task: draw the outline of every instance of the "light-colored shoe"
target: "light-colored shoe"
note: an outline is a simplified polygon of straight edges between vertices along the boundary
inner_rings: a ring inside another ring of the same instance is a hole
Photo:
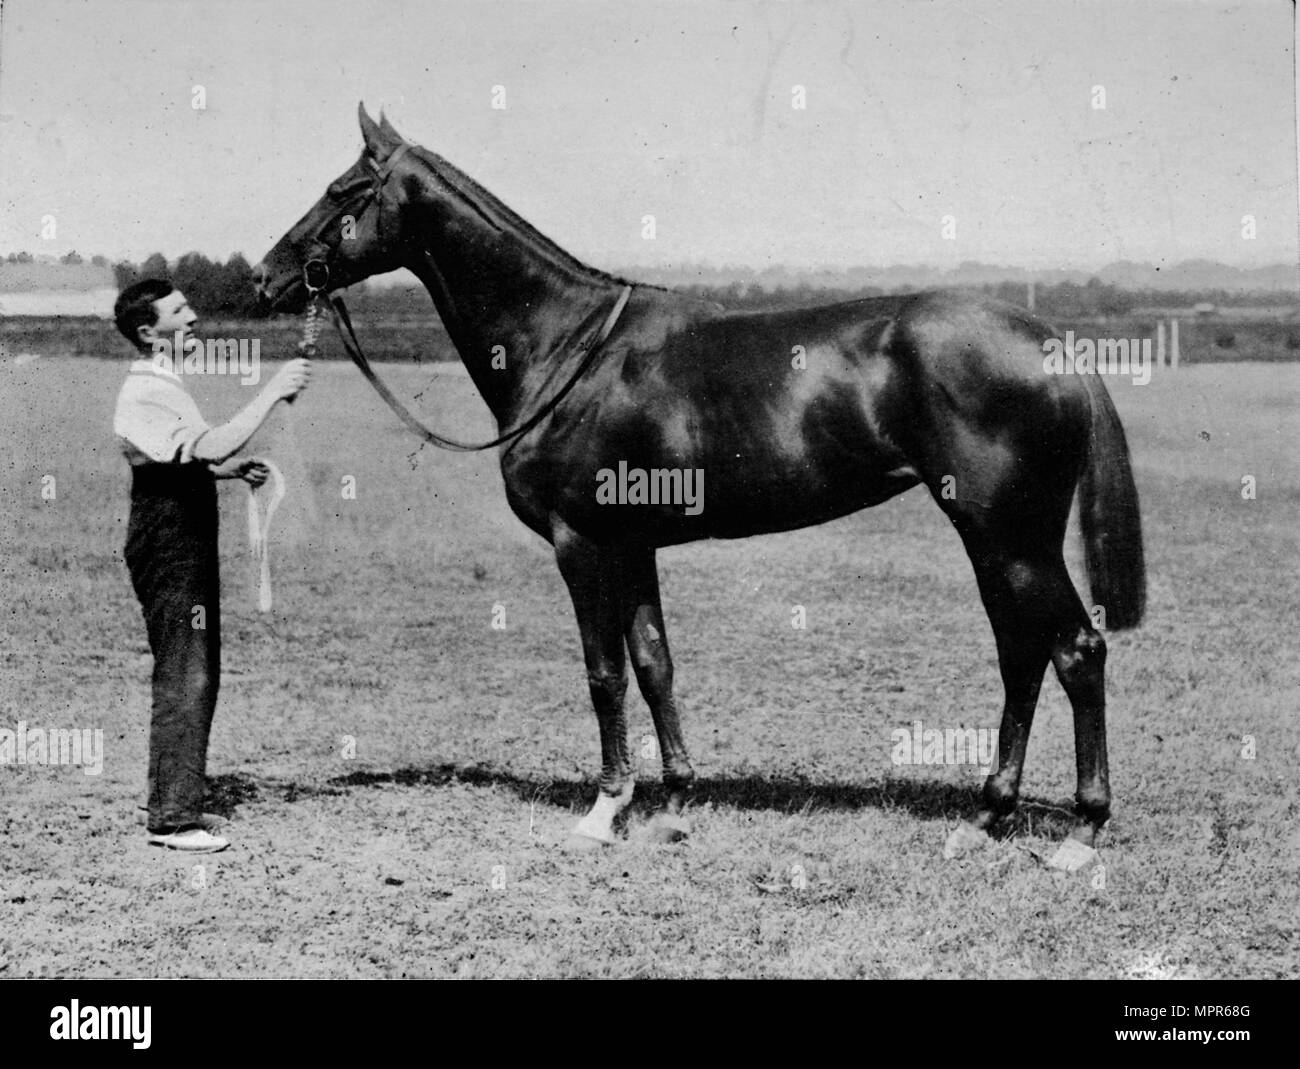
[[[196,853],[203,852],[219,852],[229,847],[229,841],[223,837],[214,835],[201,828],[191,828],[186,830],[163,834],[149,834],[149,844],[176,850]]]

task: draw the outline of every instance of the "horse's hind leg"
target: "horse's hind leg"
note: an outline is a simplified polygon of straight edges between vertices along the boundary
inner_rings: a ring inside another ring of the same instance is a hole
[[[688,828],[681,812],[695,775],[681,731],[678,711],[673,694],[673,667],[662,614],[658,579],[653,548],[628,549],[624,561],[624,633],[639,687],[651,711],[658,737],[663,766],[663,777],[668,793],[665,809],[651,821],[650,834],[654,840],[664,842],[676,841],[687,834]]]
[[[1110,811],[1106,777],[1102,675],[1104,642],[1091,625],[1057,550],[1018,555],[973,535],[964,535],[994,633],[1006,696],[999,738],[998,769],[985,782],[981,807],[971,822],[960,826],[950,837],[944,854],[956,857],[986,842],[988,829],[1014,810],[1017,803],[1033,716],[1047,662],[1052,659],[1074,708],[1079,775],[1080,822],[1071,837],[1088,847]],[[1062,867],[1077,867],[1063,850],[1052,863]]]
[[[617,547],[599,546],[578,534],[558,519],[552,529],[558,564],[568,586],[576,612],[584,654],[591,698],[598,720],[601,741],[602,765],[597,800],[590,811],[575,827],[569,841],[573,847],[614,841],[613,822],[631,800],[635,783],[628,750],[624,701],[627,684],[626,660],[621,622],[623,598],[622,553]]]
[[[1077,776],[1076,800],[1078,821],[1067,840],[1049,863],[1058,868],[1075,869],[1088,863],[1097,832],[1109,817],[1111,800],[1105,721],[1104,673],[1106,654],[1105,642],[1086,616],[1078,627],[1058,637],[1052,657],[1058,677],[1071,702],[1074,718]],[[1088,850],[1071,846],[1072,840]]]

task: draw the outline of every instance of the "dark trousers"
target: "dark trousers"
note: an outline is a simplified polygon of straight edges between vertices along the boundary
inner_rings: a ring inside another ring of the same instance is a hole
[[[141,604],[154,659],[148,785],[148,828],[156,833],[195,825],[201,813],[206,786],[206,759],[210,728],[218,694],[220,667],[220,625],[217,497],[214,478],[205,464],[147,464],[133,468],[130,517],[125,552],[132,583]]]

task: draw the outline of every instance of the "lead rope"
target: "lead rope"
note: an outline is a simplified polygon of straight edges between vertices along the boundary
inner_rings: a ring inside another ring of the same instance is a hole
[[[250,555],[258,560],[260,573],[258,606],[261,613],[270,612],[273,603],[269,559],[269,531],[274,512],[285,495],[286,485],[282,472],[274,462],[265,458],[258,458],[269,470],[270,491],[264,510],[259,505],[257,488],[249,485],[247,503]],[[309,288],[309,299],[301,338],[297,347],[300,356],[310,359],[317,354],[317,341],[321,327],[318,289]]]
[[[346,307],[341,296],[327,294],[331,315],[345,350],[358,368],[402,422],[417,435],[437,447],[456,452],[482,451],[519,439],[552,412],[575,386],[599,355],[602,346],[612,333],[632,293],[632,285],[624,285],[616,301],[595,337],[588,345],[574,373],[546,404],[521,424],[489,441],[476,444],[465,443],[440,435],[424,426],[397,398],[371,367],[357,339]],[[317,291],[308,286],[313,304]]]

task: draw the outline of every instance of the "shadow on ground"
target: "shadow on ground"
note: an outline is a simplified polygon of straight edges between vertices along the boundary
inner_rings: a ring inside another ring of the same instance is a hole
[[[957,821],[971,815],[979,801],[979,787],[891,777],[867,783],[810,780],[802,777],[741,775],[722,778],[707,777],[697,780],[689,803],[693,805],[709,804],[743,810],[800,813],[824,810],[900,809],[921,820]],[[521,776],[496,768],[442,764],[385,771],[358,771],[317,784],[287,782],[235,773],[209,778],[209,795],[205,808],[229,817],[238,804],[275,799],[290,803],[315,797],[347,795],[355,790],[389,786],[437,788],[451,783],[505,789],[526,803],[543,802],[581,814],[591,806],[595,788],[590,781]],[[1026,796],[1015,814],[1001,825],[998,838],[1034,833],[1051,837],[1066,834],[1074,823],[1072,805]],[[663,806],[667,795],[661,784],[639,782],[631,812],[648,816]]]

